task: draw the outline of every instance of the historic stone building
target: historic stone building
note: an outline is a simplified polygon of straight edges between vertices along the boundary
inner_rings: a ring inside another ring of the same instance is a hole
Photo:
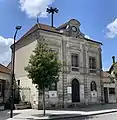
[[[20,82],[21,92],[20,92],[22,100],[27,101],[31,101],[32,105],[38,103],[38,92],[34,85],[32,84],[32,80],[28,79],[27,74],[24,70],[24,68],[28,63],[29,57],[31,54],[37,43],[37,40],[39,40],[40,36],[43,36],[45,40],[52,49],[57,51],[58,53],[59,59],[63,61],[63,60],[67,62],[66,63],[62,68],[63,73],[60,73],[60,81],[50,90],[46,92],[46,105],[50,106],[53,105],[61,105],[64,103],[65,105],[76,104],[83,104],[100,103],[101,101],[101,97],[103,97],[103,93],[101,87],[101,76],[100,71],[102,67],[101,52],[101,47],[102,43],[85,38],[83,33],[80,32],[80,22],[74,19],[71,19],[71,20],[64,24],[56,28],[43,24],[37,24],[32,27],[24,36],[20,38],[20,40],[16,42],[16,47],[15,54],[16,52],[15,65],[15,71],[16,79],[21,81]]]
[[[103,78],[104,84],[104,99],[105,103],[117,103],[117,82],[116,77],[114,72],[116,72],[117,68],[116,69],[117,63],[115,57],[116,56],[112,56],[113,63],[112,64],[110,67],[109,72],[108,70]]]
[[[103,72],[103,79],[104,93],[104,102],[107,103],[116,103],[116,91],[115,90],[116,86],[114,85],[116,85],[114,79],[111,74],[110,75],[108,71],[104,71],[106,72]]]

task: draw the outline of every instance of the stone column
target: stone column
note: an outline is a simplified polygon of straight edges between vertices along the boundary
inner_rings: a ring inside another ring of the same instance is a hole
[[[88,104],[88,93],[87,80],[87,72],[86,59],[87,61],[86,56],[87,56],[86,53],[86,48],[84,44],[83,46],[83,68],[84,82],[84,100],[85,104]]]
[[[99,63],[100,67],[99,65],[100,69],[100,80],[101,92],[101,103],[105,102],[104,101],[104,87],[103,84],[104,86],[103,81],[103,77],[102,73],[103,75],[102,71],[103,73],[102,68],[102,53],[101,55],[102,49],[100,48],[98,48],[99,54],[99,61],[100,65]]]
[[[67,59],[67,55],[66,57],[67,52],[66,47],[67,42],[62,38],[62,50],[61,48],[62,52],[61,50],[62,54],[62,62],[63,60],[62,69],[62,84],[63,88],[62,86],[63,90],[63,95],[62,93],[63,99],[63,107],[67,106],[66,105],[67,97],[67,68],[66,64],[68,63],[66,63]]]

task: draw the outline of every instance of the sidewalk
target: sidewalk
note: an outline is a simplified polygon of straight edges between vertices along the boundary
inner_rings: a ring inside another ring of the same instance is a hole
[[[117,112],[117,105],[115,104],[108,104],[110,105],[106,105],[100,106],[100,109],[101,107],[100,111],[99,108],[99,106],[96,106],[95,105],[95,108],[95,109],[98,108],[97,110],[94,110],[91,111],[91,109],[94,109],[94,108],[90,108],[86,108],[86,110],[46,110],[46,116],[44,117],[42,116],[43,112],[43,110],[36,110],[32,109],[24,110],[14,110],[14,114],[18,114],[14,116],[15,117],[11,119],[11,118],[5,120],[35,120],[52,119],[50,120],[55,119],[69,118],[76,117],[80,117],[91,116],[95,115],[104,114],[115,112]],[[104,109],[106,110],[101,110],[103,109]],[[89,109],[89,111],[87,110]],[[109,108],[111,109],[108,109]]]

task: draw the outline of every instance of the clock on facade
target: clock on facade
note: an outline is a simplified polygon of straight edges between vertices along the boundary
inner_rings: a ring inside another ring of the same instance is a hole
[[[77,28],[74,26],[72,26],[72,31],[75,32],[77,31]]]

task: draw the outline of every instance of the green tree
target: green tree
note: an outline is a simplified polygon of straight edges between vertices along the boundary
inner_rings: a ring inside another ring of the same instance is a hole
[[[53,51],[52,49],[48,47],[47,43],[45,43],[45,40],[39,40],[35,49],[30,57],[28,65],[25,68],[26,72],[28,72],[28,75],[29,79],[32,79],[32,83],[35,84],[36,84],[36,88],[41,91],[43,92],[43,104],[44,116],[45,114],[45,88],[49,88],[53,83],[57,83],[59,80],[59,74],[61,70],[61,65],[60,61],[59,61],[57,56],[57,52]]]
[[[117,63],[114,63],[113,67],[114,71],[115,78],[117,81]]]

